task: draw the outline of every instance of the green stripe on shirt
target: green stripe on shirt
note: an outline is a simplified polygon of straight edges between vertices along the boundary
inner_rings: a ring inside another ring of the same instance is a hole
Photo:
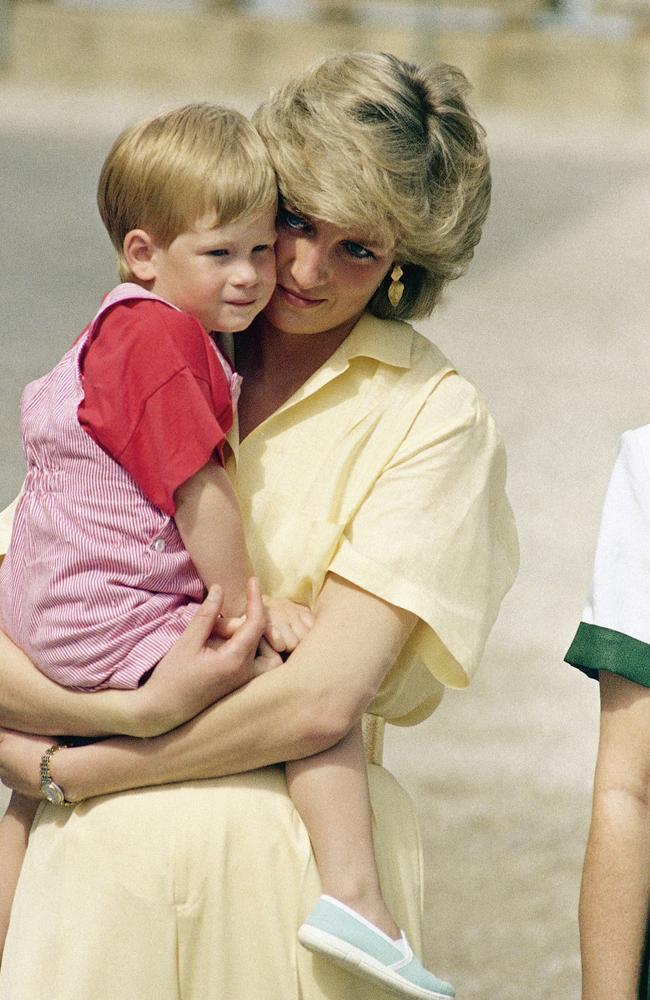
[[[592,678],[597,679],[599,670],[607,670],[646,687],[650,687],[650,645],[620,632],[581,621],[574,639],[565,657],[566,662],[578,668]]]

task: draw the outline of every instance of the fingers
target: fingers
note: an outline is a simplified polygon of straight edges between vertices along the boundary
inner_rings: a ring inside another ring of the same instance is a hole
[[[233,634],[222,649],[228,648],[228,651],[236,655],[242,655],[251,654],[256,650],[265,625],[265,617],[259,585],[255,578],[251,578],[247,583],[246,592],[247,601],[245,614]]]
[[[274,651],[279,652],[289,651],[296,646],[291,646],[291,638],[286,628],[282,629],[275,625],[267,624],[263,634],[264,638]]]
[[[283,661],[279,653],[275,651],[263,636],[259,643],[258,654],[255,659],[253,667],[254,676],[259,676],[259,675],[282,665]]]
[[[292,652],[307,635],[314,624],[314,617],[309,608],[287,600],[269,601],[267,605],[267,623],[264,635],[276,652]]]
[[[226,639],[232,637],[235,633],[237,629],[245,621],[245,616],[226,618],[219,616],[212,634],[222,639]]]
[[[258,581],[255,577],[251,577],[247,582],[246,591],[247,604],[246,605],[245,617],[248,623],[253,625],[255,629],[259,630],[260,636],[264,628],[265,620],[265,613],[262,598],[261,588]]]
[[[197,650],[204,646],[216,628],[223,603],[223,589],[217,584],[211,586],[206,597],[195,613],[190,623],[185,630],[183,640]]]
[[[310,609],[301,605],[294,605],[294,616],[292,619],[292,628],[299,641],[304,639],[314,625],[315,619],[313,614]]]
[[[315,617],[313,613],[308,607],[298,606],[300,614],[300,618],[306,628],[310,630],[315,623]]]

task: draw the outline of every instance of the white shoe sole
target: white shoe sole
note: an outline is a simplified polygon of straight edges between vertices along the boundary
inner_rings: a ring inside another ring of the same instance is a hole
[[[378,984],[387,992],[396,996],[412,998],[416,1000],[454,1000],[448,994],[436,992],[420,987],[405,980],[396,972],[376,960],[359,948],[327,932],[306,924],[299,928],[298,937],[301,944],[312,952],[326,956],[335,963],[357,975]]]

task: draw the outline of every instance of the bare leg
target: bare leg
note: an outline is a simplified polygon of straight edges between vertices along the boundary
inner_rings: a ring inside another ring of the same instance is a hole
[[[36,800],[26,798],[14,793],[6,813],[0,822],[0,869],[1,873],[0,882],[0,959],[2,955],[14,895],[27,846],[27,842],[31,826],[38,804]]]
[[[319,871],[323,892],[346,904],[394,939],[400,937],[400,931],[387,908],[381,892],[373,845],[370,802],[361,727],[360,722],[343,740],[329,750],[305,759],[286,763],[286,771],[289,793],[309,833]]]

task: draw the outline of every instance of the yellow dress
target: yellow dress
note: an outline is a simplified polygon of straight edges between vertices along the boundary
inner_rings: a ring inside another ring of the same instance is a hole
[[[407,325],[364,316],[330,360],[285,404],[233,450],[232,464],[253,562],[265,591],[311,604],[330,570],[392,603],[415,612],[421,620],[370,708],[371,713],[401,725],[413,724],[433,712],[446,686],[465,687],[478,663],[487,635],[518,565],[516,538],[505,490],[505,461],[499,437],[480,397],[432,345]],[[376,1000],[387,995],[299,947],[295,930],[319,893],[318,877],[305,830],[288,797],[281,765],[226,778],[142,790],[94,799],[70,811],[43,804],[36,820],[15,903],[0,979],[0,1000],[288,1000]],[[379,866],[387,902],[417,951],[421,951],[422,858],[417,824],[410,799],[386,770],[371,764],[369,772]]]

